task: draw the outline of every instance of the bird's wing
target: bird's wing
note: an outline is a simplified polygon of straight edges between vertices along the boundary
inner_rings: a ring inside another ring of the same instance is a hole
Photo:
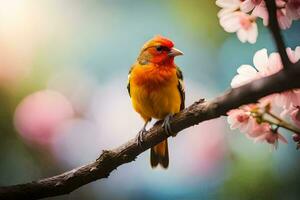
[[[178,80],[178,84],[177,88],[178,88],[180,94],[181,100],[180,110],[183,110],[185,107],[185,91],[184,87],[183,76],[182,72],[179,67],[176,67],[176,72]]]
[[[131,96],[130,91],[130,78],[131,72],[133,68],[132,66],[129,71],[128,76],[127,88],[129,96]]]

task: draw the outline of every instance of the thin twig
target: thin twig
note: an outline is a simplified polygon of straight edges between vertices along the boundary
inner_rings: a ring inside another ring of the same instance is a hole
[[[276,4],[275,0],[265,0],[266,5],[269,15],[269,28],[271,32],[276,45],[278,51],[281,57],[282,62],[285,69],[291,65],[291,61],[289,59],[285,48],[287,47],[285,46],[279,25],[277,17],[277,11]]]
[[[275,125],[279,127],[284,128],[290,131],[299,135],[300,135],[300,130],[296,127],[282,119],[270,112],[266,112],[267,114],[276,120],[277,120],[277,123],[267,119],[263,119],[263,121],[268,123],[271,124]]]

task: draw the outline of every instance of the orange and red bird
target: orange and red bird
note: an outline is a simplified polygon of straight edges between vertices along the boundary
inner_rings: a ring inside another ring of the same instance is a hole
[[[169,122],[171,117],[185,107],[185,94],[183,84],[183,74],[174,62],[174,57],[184,54],[179,50],[174,47],[174,43],[167,38],[158,35],[144,44],[136,61],[130,69],[128,77],[128,84],[127,88],[135,111],[139,113],[144,120],[146,122],[138,135],[138,142],[140,146],[143,141],[143,135],[146,131],[146,127],[152,118],[164,120],[163,124],[165,131],[168,135],[173,135]],[[150,158],[151,166],[156,167],[159,163],[163,168],[167,168],[169,164],[168,145],[167,139],[152,148],[151,147]]]

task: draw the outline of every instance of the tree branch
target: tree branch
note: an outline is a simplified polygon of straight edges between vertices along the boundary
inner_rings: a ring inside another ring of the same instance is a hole
[[[275,0],[265,0],[267,9],[269,14],[269,28],[272,34],[274,40],[276,44],[277,49],[281,57],[281,58],[284,68],[288,68],[291,63],[286,52],[286,46],[285,46],[279,25],[277,17],[277,8]]]
[[[33,182],[18,185],[2,187],[0,189],[0,199],[34,199],[60,195],[69,193],[82,186],[98,179],[107,178],[112,171],[121,165],[135,160],[137,156],[149,148],[154,146],[167,138],[163,128],[159,125],[155,125],[146,133],[143,148],[139,147],[134,138],[118,148],[112,150],[104,151],[96,161],[92,163],[64,173],[60,175]],[[208,102],[198,101],[174,116],[170,123],[173,131],[177,132],[204,121],[219,117],[226,114],[230,110],[245,104],[252,103],[267,95],[284,91],[295,88],[300,88],[300,81],[298,81],[300,74],[300,65],[290,65],[287,70],[283,70],[271,76],[260,79],[240,87],[230,90],[224,94]]]

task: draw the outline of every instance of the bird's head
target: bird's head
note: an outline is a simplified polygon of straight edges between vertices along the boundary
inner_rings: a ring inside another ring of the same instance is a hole
[[[141,64],[145,64],[152,63],[158,65],[166,65],[173,64],[175,55],[176,56],[183,55],[183,52],[175,48],[174,47],[174,43],[170,40],[167,38],[160,36],[155,36],[155,37],[145,43],[138,58],[139,63]]]

